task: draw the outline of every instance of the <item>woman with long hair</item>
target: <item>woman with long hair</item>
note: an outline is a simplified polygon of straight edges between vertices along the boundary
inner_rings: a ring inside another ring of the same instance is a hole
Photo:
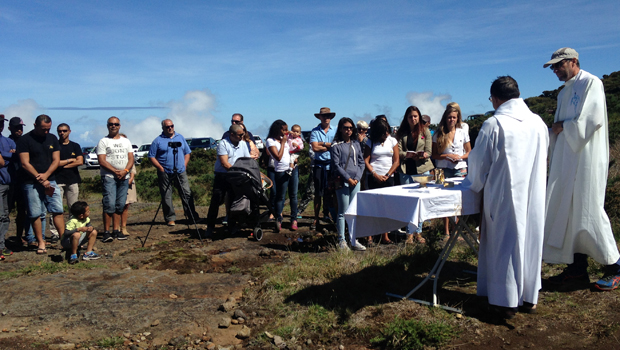
[[[376,117],[370,126],[370,133],[368,142],[364,154],[364,158],[367,170],[368,184],[369,189],[389,187],[394,185],[394,174],[399,166],[399,157],[397,140],[390,135],[390,127],[384,116],[382,115]],[[386,244],[392,243],[387,232],[382,235],[382,242]]]
[[[413,183],[412,175],[430,175],[430,172],[434,167],[430,159],[432,152],[432,137],[428,128],[423,124],[421,111],[415,106],[408,106],[396,135],[398,143],[400,166],[399,171],[400,183],[401,185]],[[420,223],[415,238],[420,244],[425,242],[421,235],[423,225]],[[413,243],[413,235],[409,234],[405,243]]]
[[[337,221],[337,228],[339,236],[338,248],[348,250],[348,248],[345,237],[345,221],[344,214],[348,207],[360,188],[360,182],[365,165],[362,148],[358,139],[356,126],[350,118],[342,118],[339,122],[332,146],[330,150],[331,154],[331,169],[342,179],[341,187],[336,189],[336,196],[338,204]],[[366,248],[355,239],[352,232],[349,232],[352,249],[364,251]]]
[[[274,176],[275,180],[273,186],[275,190],[276,232],[280,232],[282,220],[282,213],[284,205],[285,197],[290,177],[292,176],[286,171],[290,169],[290,154],[287,142],[288,136],[288,127],[285,121],[278,119],[272,123],[266,140],[269,153],[274,161]],[[297,209],[297,205],[296,190],[293,197],[293,191],[289,191],[291,211],[291,225],[296,227]]]
[[[244,124],[240,124],[242,127],[244,132],[244,136],[241,140],[247,142],[250,152],[251,158],[256,159],[258,159],[260,155],[260,151],[258,149],[254,141],[254,140],[251,139],[249,134]]]
[[[449,104],[446,109],[435,133],[433,136],[433,147],[432,156],[436,161],[437,168],[443,169],[446,178],[453,177],[465,177],[467,174],[467,165],[466,160],[471,150],[471,147],[468,129],[462,121],[461,111],[457,104]],[[445,217],[445,228],[446,236],[449,236],[449,220]]]

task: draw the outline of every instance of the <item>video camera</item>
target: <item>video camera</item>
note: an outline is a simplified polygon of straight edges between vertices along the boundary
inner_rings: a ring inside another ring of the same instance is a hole
[[[182,143],[180,142],[168,142],[168,147],[174,148],[178,148],[182,146]]]

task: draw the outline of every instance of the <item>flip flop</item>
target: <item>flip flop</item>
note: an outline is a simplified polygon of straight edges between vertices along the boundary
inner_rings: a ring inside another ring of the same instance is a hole
[[[36,252],[37,255],[43,255],[47,254],[47,250],[44,248],[38,248]]]

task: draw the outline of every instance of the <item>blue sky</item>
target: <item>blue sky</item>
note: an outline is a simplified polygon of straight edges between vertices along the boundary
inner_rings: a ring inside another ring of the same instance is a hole
[[[559,80],[543,65],[557,48],[570,46],[578,50],[583,68],[598,76],[620,70],[620,1],[567,1],[551,3],[536,1],[281,1],[4,1],[0,2],[0,111],[10,117],[21,116],[29,127],[38,113],[50,114],[54,123],[67,122],[73,130],[71,138],[84,145],[93,145],[106,133],[105,120],[113,114],[121,119],[122,129],[135,144],[148,143],[161,132],[159,121],[171,116],[178,132],[187,137],[210,136],[218,138],[228,126],[233,112],[243,113],[249,130],[263,136],[275,118],[310,129],[318,123],[313,114],[328,106],[340,117],[368,120],[378,114],[387,114],[391,124],[399,124],[406,107],[413,103],[437,122],[447,102],[458,101],[465,115],[484,112],[493,108],[488,100],[490,82],[499,75],[512,75],[518,82],[524,98],[561,86]]]

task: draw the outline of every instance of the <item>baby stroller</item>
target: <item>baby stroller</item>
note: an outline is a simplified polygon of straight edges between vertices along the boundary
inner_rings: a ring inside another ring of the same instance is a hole
[[[230,208],[229,221],[240,223],[244,223],[253,228],[253,237],[259,242],[263,236],[261,225],[262,222],[267,222],[270,213],[275,216],[275,212],[270,203],[265,191],[273,185],[269,178],[260,172],[259,164],[255,159],[245,157],[237,159],[227,173],[227,180],[231,185],[233,192],[233,196]],[[265,206],[267,210],[260,214],[261,205]]]

